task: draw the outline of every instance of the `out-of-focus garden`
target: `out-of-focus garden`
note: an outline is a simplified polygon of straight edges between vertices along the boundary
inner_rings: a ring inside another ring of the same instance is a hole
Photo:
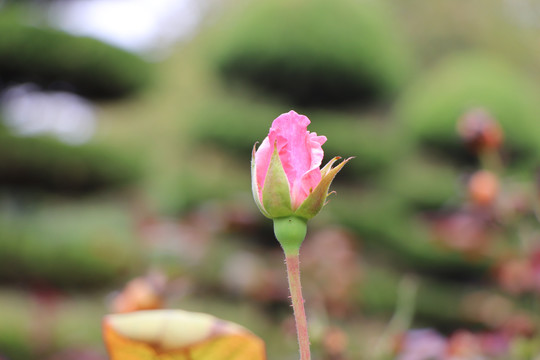
[[[54,13],[68,1],[0,1],[0,359],[21,360],[107,359],[100,323],[105,314],[161,307],[203,312],[243,325],[265,340],[269,359],[298,359],[298,354],[282,252],[273,236],[272,223],[258,212],[251,195],[250,160],[253,143],[263,140],[273,119],[292,109],[311,118],[310,130],[328,137],[324,163],[335,156],[355,157],[335,179],[329,203],[309,224],[308,236],[301,250],[302,279],[314,360],[395,359],[406,360],[455,359],[539,359],[540,349],[540,0],[429,1],[425,0],[221,0],[193,1],[182,16],[162,23],[163,28],[189,21],[189,11],[197,12],[197,25],[166,46],[134,51],[62,30]],[[128,12],[114,20],[120,25],[132,15]]]

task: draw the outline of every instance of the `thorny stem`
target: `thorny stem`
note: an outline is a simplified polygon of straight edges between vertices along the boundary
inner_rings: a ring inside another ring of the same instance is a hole
[[[286,253],[286,262],[289,286],[294,314],[298,339],[300,351],[300,360],[310,360],[310,344],[309,340],[307,322],[304,305],[304,300],[302,294],[300,278],[299,257],[299,252],[293,253]]]

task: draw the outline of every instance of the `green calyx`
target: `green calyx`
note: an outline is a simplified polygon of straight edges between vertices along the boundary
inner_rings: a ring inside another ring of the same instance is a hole
[[[277,239],[281,245],[286,255],[297,255],[307,232],[307,220],[303,218],[295,216],[287,216],[289,217],[274,218],[274,232]]]
[[[293,214],[306,219],[310,219],[320,212],[321,208],[326,204],[326,200],[329,195],[329,188],[334,178],[337,174],[352,158],[346,159],[335,167],[332,167],[334,163],[340,159],[340,157],[335,157],[330,161],[321,170],[321,181]]]
[[[288,216],[293,213],[291,201],[289,185],[286,174],[280,159],[276,145],[274,143],[274,149],[266,176],[262,192],[262,204],[265,210],[267,211],[271,218],[275,218]]]

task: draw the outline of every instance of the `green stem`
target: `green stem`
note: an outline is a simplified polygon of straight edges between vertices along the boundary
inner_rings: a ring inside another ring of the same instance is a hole
[[[375,343],[373,359],[380,359],[389,353],[390,343],[391,339],[401,333],[405,332],[409,327],[413,319],[415,308],[416,295],[418,291],[419,284],[416,278],[410,275],[406,275],[401,280],[399,284],[397,298],[396,309],[388,325],[376,344]]]
[[[304,302],[301,289],[299,261],[299,249],[306,235],[307,229],[307,220],[296,216],[288,216],[290,217],[274,218],[274,232],[277,239],[283,248],[285,255],[289,286],[292,302],[297,333],[300,351],[300,360],[310,360],[310,346],[308,334],[307,321],[304,306]]]
[[[293,308],[299,345],[300,351],[300,360],[310,360],[310,346],[307,323],[304,305],[304,300],[302,295],[300,278],[299,257],[299,252],[291,253],[286,254],[286,262],[289,286]]]

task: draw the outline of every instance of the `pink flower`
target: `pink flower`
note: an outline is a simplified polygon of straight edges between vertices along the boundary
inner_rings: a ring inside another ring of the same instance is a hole
[[[257,150],[254,149],[252,159],[252,184],[255,201],[265,216],[272,218],[294,215],[308,219],[316,215],[323,206],[328,195],[328,189],[333,179],[349,159],[344,161],[333,169],[332,166],[340,157],[333,158],[324,168],[320,169],[324,154],[322,146],[327,140],[325,136],[319,136],[306,130],[311,121],[305,116],[297,114],[294,110],[283,114],[274,120],[268,135]]]
[[[409,330],[405,335],[402,341],[397,358],[399,360],[442,360],[446,358],[447,344],[447,340],[437,332],[431,329],[418,329],[414,330]]]

